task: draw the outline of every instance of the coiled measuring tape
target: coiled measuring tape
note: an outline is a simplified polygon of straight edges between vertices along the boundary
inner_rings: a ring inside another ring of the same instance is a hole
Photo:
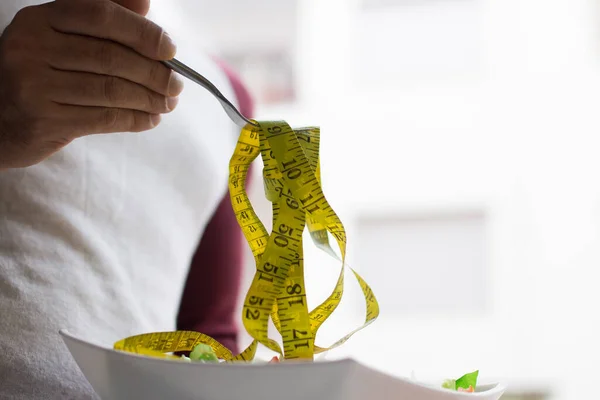
[[[256,265],[256,272],[243,304],[242,317],[244,327],[254,341],[237,356],[209,335],[191,331],[159,332],[132,336],[114,343],[114,349],[122,351],[167,358],[178,358],[168,353],[192,350],[199,342],[211,346],[218,358],[227,361],[252,361],[259,343],[276,352],[285,360],[297,359],[312,360],[315,355],[340,346],[353,335],[373,322],[379,316],[379,306],[371,289],[358,273],[351,269],[361,288],[366,302],[366,318],[363,324],[328,347],[320,347],[315,344],[315,338],[320,327],[336,309],[343,297],[346,247],[346,235],[343,224],[327,201],[321,187],[319,153],[320,129],[316,127],[293,129],[284,121],[264,121],[255,126],[248,124],[242,130],[229,165],[229,193],[236,218],[252,251]],[[304,272],[302,234],[307,226],[314,245],[341,262],[340,275],[330,296],[312,311],[308,310]],[[260,153],[264,164],[263,175],[266,197],[272,203],[273,217],[273,228],[270,235],[254,210],[246,193],[245,184],[250,165]],[[283,351],[278,342],[268,336],[269,318],[281,336]],[[341,258],[331,249],[328,233],[334,237],[340,250]]]

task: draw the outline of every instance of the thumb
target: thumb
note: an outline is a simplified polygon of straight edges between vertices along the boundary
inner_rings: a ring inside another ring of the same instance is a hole
[[[150,0],[110,0],[134,12],[144,16],[148,13],[150,6]]]

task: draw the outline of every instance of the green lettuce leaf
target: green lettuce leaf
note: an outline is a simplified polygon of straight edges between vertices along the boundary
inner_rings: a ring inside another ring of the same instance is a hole
[[[471,386],[475,389],[476,387],[478,375],[479,370],[472,372],[464,375],[458,379],[456,381],[456,388],[462,388],[467,389]]]
[[[452,390],[456,391],[456,380],[450,379],[446,380],[445,380],[442,385],[443,388]]]
[[[459,388],[467,389],[472,386],[475,390],[477,382],[478,374],[479,370],[466,374],[456,380],[452,379],[445,380],[442,384],[442,387],[447,389],[456,391]]]
[[[219,362],[217,357],[211,347],[211,346],[204,344],[197,344],[194,348],[190,354],[189,358],[193,361],[208,362]]]

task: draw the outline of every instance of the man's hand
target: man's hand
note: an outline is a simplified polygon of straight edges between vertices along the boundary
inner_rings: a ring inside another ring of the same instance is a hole
[[[159,61],[174,58],[176,48],[167,34],[159,27],[141,15],[109,0],[57,0],[41,5],[22,9],[0,37],[0,169],[30,166],[43,160],[76,138],[89,134],[124,132],[138,132],[154,128],[160,121],[160,115],[174,109],[183,86],[182,81]],[[128,0],[141,6],[132,9],[143,14],[148,10],[141,3]]]

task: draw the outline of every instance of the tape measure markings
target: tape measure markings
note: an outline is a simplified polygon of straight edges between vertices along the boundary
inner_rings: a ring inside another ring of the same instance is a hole
[[[363,324],[325,349],[314,344],[318,330],[340,304],[343,294],[346,248],[346,235],[343,224],[327,200],[321,188],[319,147],[320,143],[320,128],[307,127],[294,130],[284,121],[266,121],[256,127],[249,125],[242,129],[230,162],[229,192],[234,213],[255,259],[256,270],[243,304],[242,319],[246,330],[254,339],[246,349],[235,357],[215,339],[197,332],[184,331],[152,333],[133,336],[115,343],[114,349],[155,356],[174,357],[163,353],[191,350],[190,344],[204,343],[211,346],[219,358],[228,362],[251,361],[254,357],[259,342],[282,356],[282,349],[276,341],[268,337],[268,320],[272,320],[282,339],[284,359],[313,359],[314,355],[333,349],[344,343],[354,334],[372,323],[379,316],[379,306],[371,289],[358,273],[350,268],[361,287],[366,303],[366,316]],[[340,274],[331,294],[312,311],[308,311],[304,274],[303,243],[302,233],[307,227],[312,241],[318,248],[341,262]],[[259,154],[262,158],[265,195],[272,204],[272,230],[269,234],[255,212],[247,195],[245,184],[249,167]],[[330,245],[328,233],[336,240],[341,256],[337,255]]]

